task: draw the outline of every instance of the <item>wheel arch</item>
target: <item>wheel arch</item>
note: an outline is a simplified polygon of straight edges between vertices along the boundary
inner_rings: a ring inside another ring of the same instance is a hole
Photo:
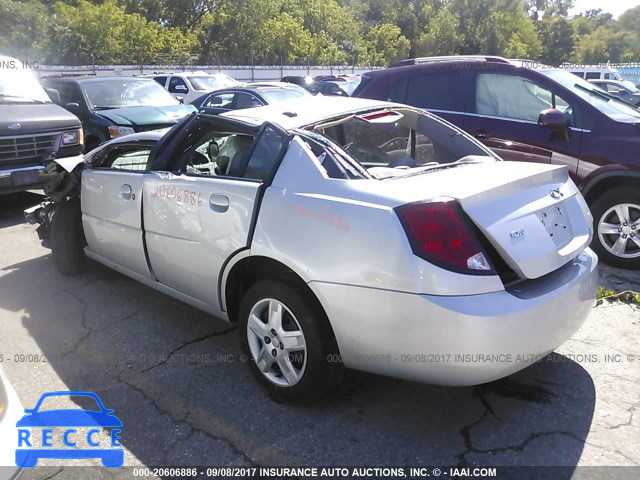
[[[606,191],[612,188],[623,186],[635,186],[640,187],[640,171],[628,170],[611,170],[602,173],[589,180],[582,189],[582,193],[589,206],[599,196]]]
[[[326,312],[316,295],[299,273],[292,268],[278,260],[266,256],[250,255],[249,250],[244,250],[235,256],[226,269],[221,282],[221,291],[222,309],[227,312],[230,322],[234,323],[238,322],[238,314],[240,307],[240,301],[249,288],[257,282],[263,280],[280,280],[291,285],[299,291],[323,313],[324,317],[328,319]]]

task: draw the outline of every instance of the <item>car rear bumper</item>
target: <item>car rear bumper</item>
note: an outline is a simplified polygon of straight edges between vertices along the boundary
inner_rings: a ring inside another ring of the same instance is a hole
[[[311,281],[310,286],[322,303],[332,326],[340,349],[342,360],[347,367],[395,377],[444,385],[472,385],[492,381],[514,373],[539,360],[569,339],[585,321],[593,307],[597,285],[597,256],[587,248],[577,258],[558,270],[537,280],[525,282],[515,290],[468,296],[431,296]]]

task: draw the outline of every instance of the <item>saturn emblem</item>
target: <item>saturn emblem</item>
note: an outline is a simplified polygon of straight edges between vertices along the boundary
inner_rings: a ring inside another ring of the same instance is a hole
[[[551,190],[550,194],[552,198],[556,199],[560,199],[561,198],[564,196],[562,192],[561,192],[559,188],[557,188],[552,190]]]

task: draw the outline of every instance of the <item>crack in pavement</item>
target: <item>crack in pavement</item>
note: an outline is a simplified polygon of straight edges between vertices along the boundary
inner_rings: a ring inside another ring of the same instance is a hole
[[[203,434],[207,437],[213,440],[221,441],[227,444],[233,453],[245,460],[249,465],[257,467],[262,466],[252,460],[248,454],[244,452],[230,439],[223,436],[217,436],[201,428],[197,427],[186,420],[190,414],[189,410],[185,408],[185,414],[183,418],[179,420],[170,412],[160,407],[155,400],[142,389],[122,378],[122,374],[129,369],[125,367],[116,378],[116,380],[130,388],[134,391],[141,394],[143,398],[149,402],[161,415],[166,415],[173,423],[176,426],[184,425],[190,428],[190,433],[181,441],[184,441],[191,437],[195,432],[199,432]],[[173,448],[177,443],[177,440],[165,449],[164,456],[166,460],[169,453],[169,448]]]
[[[71,291],[65,290],[65,292],[80,302],[82,306],[81,321],[82,326],[86,331],[86,333],[76,341],[70,350],[64,352],[59,356],[64,357],[72,353],[76,353],[80,345],[93,333],[100,333],[119,323],[127,320],[138,314],[137,310],[132,313],[107,324],[101,328],[93,328],[88,325],[87,310],[88,312],[89,305],[85,300]]]
[[[640,402],[639,402],[635,404],[634,404],[626,410],[629,414],[629,418],[626,422],[615,425],[608,427],[608,430],[615,430],[619,428],[624,427],[631,426],[633,421],[636,409],[640,406]]]
[[[616,453],[620,455],[624,458],[628,460],[636,466],[640,466],[640,463],[639,463],[635,460],[629,457],[623,453],[619,450],[615,450],[615,454]]]
[[[46,477],[42,480],[49,480],[53,478],[63,471],[64,469],[65,468],[61,468],[52,475]]]
[[[485,409],[481,416],[471,424],[463,426],[459,431],[464,440],[465,450],[454,457],[458,459],[458,466],[465,467],[469,465],[466,456],[471,453],[486,454],[494,454],[509,451],[521,452],[532,440],[546,436],[555,434],[566,435],[587,445],[586,439],[581,439],[571,432],[559,431],[532,433],[522,442],[506,447],[500,447],[484,450],[474,447],[471,436],[471,430],[484,421],[489,416],[493,416],[496,420],[501,420],[485,396],[493,391],[484,386],[474,388],[474,397],[480,401]],[[513,381],[505,383],[505,379],[491,384],[497,390],[492,393],[502,396],[514,397],[524,401],[540,403],[548,403],[548,397],[558,396],[553,392],[534,385],[520,384]],[[596,445],[592,446],[599,448],[604,448]],[[517,386],[517,391],[513,389]]]
[[[191,340],[186,342],[170,351],[167,355],[165,355],[163,360],[158,363],[146,368],[140,371],[141,373],[145,373],[155,368],[166,364],[169,358],[174,354],[180,350],[188,346],[214,337],[223,336],[237,329],[236,325],[219,332],[214,332]]]

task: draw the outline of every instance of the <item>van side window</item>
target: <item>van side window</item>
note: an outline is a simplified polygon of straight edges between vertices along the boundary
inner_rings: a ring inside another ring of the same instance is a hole
[[[601,77],[601,73],[599,72],[586,72],[586,78],[587,80],[600,79]],[[609,78],[608,75],[610,74],[606,74],[605,77],[605,78]]]
[[[406,77],[397,81],[388,92],[386,100],[391,102],[406,103],[405,98],[407,87],[407,81]]]
[[[567,102],[549,90],[524,77],[519,76],[489,73],[482,73],[477,76],[476,85],[476,113],[489,116],[537,122],[539,116],[542,111],[551,108],[555,108],[566,114],[571,126],[575,125],[573,110]]]
[[[459,90],[458,72],[434,72],[428,74],[410,77],[407,89],[406,102],[410,105],[418,107],[438,110],[461,111],[458,101],[461,96]]]

